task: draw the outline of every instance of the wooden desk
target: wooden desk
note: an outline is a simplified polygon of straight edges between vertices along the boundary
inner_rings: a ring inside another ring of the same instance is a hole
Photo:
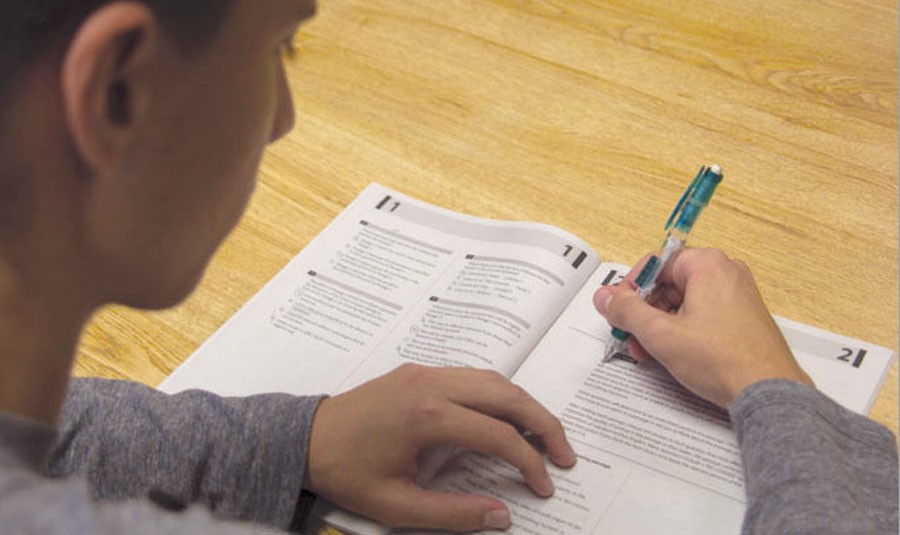
[[[97,316],[84,339],[75,373],[134,379],[155,386],[315,236],[369,181],[377,181],[429,202],[487,217],[543,221],[566,228],[590,241],[604,258],[630,263],[657,246],[665,216],[700,163],[719,162],[727,178],[695,232],[694,246],[716,245],[751,265],[772,312],[898,350],[897,3],[884,0],[815,2],[796,0],[597,1],[425,0],[321,0],[320,16],[300,34],[301,60],[289,67],[298,109],[298,128],[267,155],[256,195],[243,222],[225,244],[195,295],[177,310],[148,314],[113,308]],[[897,432],[897,370],[896,365],[871,415]]]

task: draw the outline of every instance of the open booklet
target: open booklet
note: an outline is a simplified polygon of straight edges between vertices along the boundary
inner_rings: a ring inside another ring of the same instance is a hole
[[[550,467],[557,493],[547,501],[533,496],[515,470],[497,459],[462,451],[448,458],[422,482],[435,489],[478,492],[496,496],[511,506],[514,534],[581,533],[738,533],[745,507],[740,456],[726,413],[683,389],[661,367],[618,361],[600,363],[611,328],[594,310],[590,298],[597,287],[619,281],[629,267],[603,262],[584,241],[565,231],[542,224],[486,220],[441,209],[375,184],[369,186],[311,243],[159,387],[168,393],[198,387],[228,396],[278,391],[294,394],[340,393],[409,362],[435,366],[465,366],[495,369],[526,389],[561,419],[580,459],[569,471]],[[888,349],[776,318],[798,360],[822,391],[853,411],[867,414],[895,356]],[[328,521],[347,531],[369,534],[387,531],[347,513],[329,514]]]

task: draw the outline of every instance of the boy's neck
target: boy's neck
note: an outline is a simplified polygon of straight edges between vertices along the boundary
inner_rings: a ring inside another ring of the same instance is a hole
[[[80,313],[75,303],[67,303],[64,295],[54,295],[51,288],[29,288],[0,257],[0,411],[55,425],[65,399],[70,374],[81,330],[87,319],[87,314]]]

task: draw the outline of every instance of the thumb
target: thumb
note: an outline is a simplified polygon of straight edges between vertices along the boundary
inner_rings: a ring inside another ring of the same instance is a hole
[[[607,286],[599,289],[595,294],[593,299],[595,307],[607,320],[611,325],[627,331],[635,335],[638,339],[642,339],[642,333],[646,333],[650,327],[671,319],[670,315],[656,308],[642,300],[636,292],[627,288]]]
[[[379,516],[390,526],[392,518],[402,518],[404,526],[395,526],[447,530],[457,532],[491,529],[507,529],[510,525],[510,512],[503,503],[490,497],[474,494],[432,491],[426,490],[412,483],[400,485],[396,492],[391,493]]]

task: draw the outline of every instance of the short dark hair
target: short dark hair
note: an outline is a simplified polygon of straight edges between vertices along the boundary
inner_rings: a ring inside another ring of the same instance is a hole
[[[0,99],[22,68],[57,47],[67,45],[81,24],[93,12],[115,0],[0,0]],[[154,12],[163,28],[186,53],[201,48],[213,39],[234,0],[140,0]]]

